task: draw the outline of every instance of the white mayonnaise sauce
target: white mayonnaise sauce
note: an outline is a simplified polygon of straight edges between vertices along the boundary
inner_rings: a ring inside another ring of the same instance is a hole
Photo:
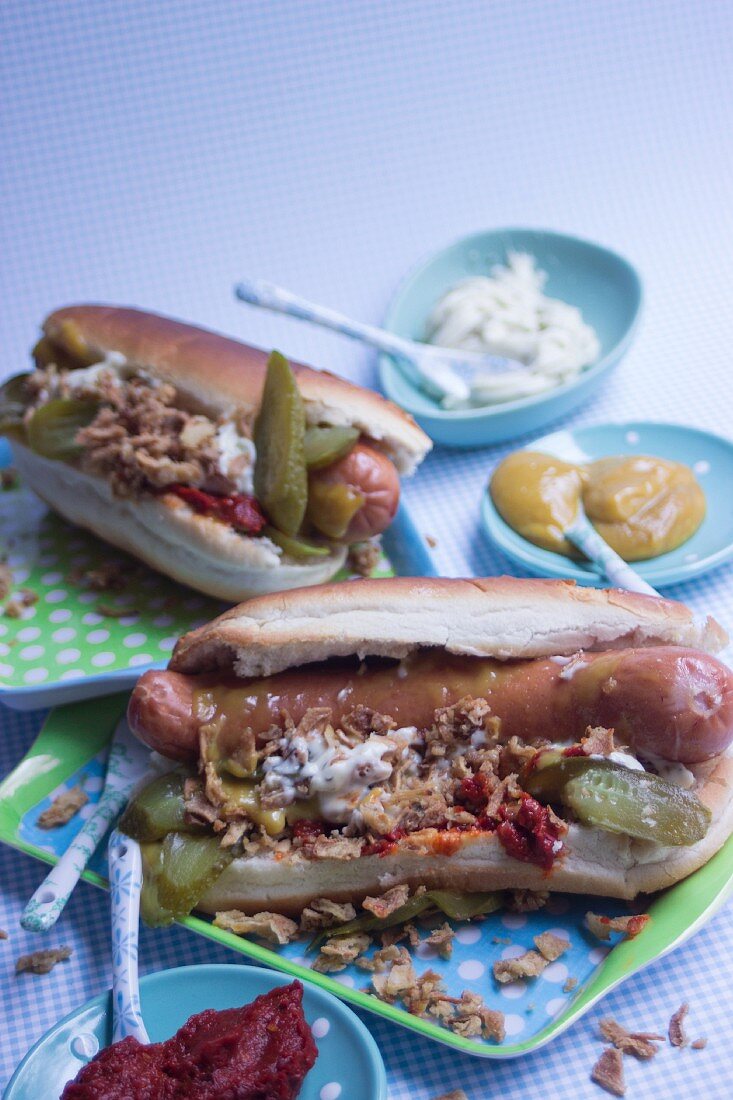
[[[439,300],[428,318],[426,336],[428,342],[440,346],[510,358],[529,366],[529,371],[508,370],[498,373],[474,375],[470,383],[471,391],[468,406],[489,405],[534,395],[568,381],[598,358],[600,345],[596,332],[584,320],[579,310],[565,302],[547,297],[543,292],[548,274],[537,268],[535,258],[525,253],[509,252],[507,266],[496,265],[489,276],[475,276],[460,281]],[[444,398],[443,404],[448,408],[451,398]]]
[[[232,482],[238,492],[250,495],[254,492],[253,479],[255,448],[253,442],[240,434],[233,422],[229,421],[221,425],[216,431],[215,444],[219,451],[218,467],[223,476]]]
[[[614,763],[632,770],[641,771],[645,770],[642,764],[632,755],[618,751],[612,751],[607,757],[600,754],[590,754],[588,759],[599,760],[607,759]]]
[[[391,763],[383,759],[389,752],[395,752],[404,759],[417,732],[416,727],[404,727],[385,735],[371,734],[368,739],[352,747],[327,745],[323,737],[316,731],[306,737],[295,737],[281,742],[283,754],[270,756],[262,763],[265,774],[263,790],[281,790],[285,805],[297,798],[317,798],[320,813],[326,820],[338,823],[346,822],[369,787],[388,779],[393,769]],[[303,785],[305,794],[296,791],[296,785]]]
[[[119,352],[109,351],[103,360],[88,367],[75,369],[67,372],[64,376],[66,384],[72,393],[86,389],[93,388],[98,381],[102,372],[110,372],[117,377],[121,376],[126,365],[126,358]]]
[[[685,789],[691,789],[695,783],[695,778],[693,774],[685,765],[680,762],[669,761],[662,758],[645,753],[645,756],[654,767],[658,773],[662,778],[679,786]]]

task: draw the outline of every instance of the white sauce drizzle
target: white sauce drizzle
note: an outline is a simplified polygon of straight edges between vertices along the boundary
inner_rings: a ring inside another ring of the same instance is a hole
[[[249,495],[254,493],[253,476],[255,457],[255,447],[252,441],[241,435],[233,422],[229,421],[221,425],[216,432],[215,443],[219,451],[218,467],[223,476],[232,482],[238,492]]]
[[[385,735],[371,734],[367,740],[352,747],[327,745],[321,734],[315,731],[306,737],[298,737],[280,742],[284,754],[270,756],[263,763],[265,778],[262,785],[264,790],[280,790],[287,805],[297,798],[317,798],[320,813],[326,820],[336,823],[346,823],[369,787],[389,779],[393,769],[392,764],[382,758],[392,752],[404,759],[410,751],[410,744],[417,734],[416,727],[404,727]]]

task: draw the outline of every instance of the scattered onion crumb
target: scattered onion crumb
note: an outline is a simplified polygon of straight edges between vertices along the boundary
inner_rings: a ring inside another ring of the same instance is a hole
[[[58,962],[66,960],[72,955],[72,948],[64,945],[58,948],[38,950],[30,954],[21,956],[16,960],[15,973],[30,972],[38,974],[45,974],[51,971]]]
[[[623,1057],[620,1051],[613,1046],[604,1050],[591,1070],[591,1079],[607,1092],[619,1097],[623,1097],[626,1091],[623,1067]]]
[[[683,1003],[670,1019],[668,1030],[669,1040],[672,1045],[678,1048],[688,1045],[688,1039],[684,1030],[684,1020],[689,1010],[689,1004]]]

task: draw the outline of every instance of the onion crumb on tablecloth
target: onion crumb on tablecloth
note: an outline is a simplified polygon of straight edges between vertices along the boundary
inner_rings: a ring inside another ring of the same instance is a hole
[[[72,948],[64,945],[58,948],[46,949],[41,949],[27,955],[20,956],[16,961],[15,969],[17,973],[29,971],[38,974],[47,974],[58,962],[66,960],[73,954]]]
[[[623,1057],[620,1051],[613,1046],[604,1050],[593,1067],[590,1078],[602,1088],[613,1095],[623,1097],[626,1091],[623,1067]]]

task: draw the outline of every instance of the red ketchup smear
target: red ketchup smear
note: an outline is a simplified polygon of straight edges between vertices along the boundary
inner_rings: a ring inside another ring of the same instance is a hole
[[[303,818],[295,821],[292,826],[292,830],[294,838],[300,841],[304,847],[311,845],[321,836],[326,834],[332,827],[328,825],[325,821],[318,819],[307,819]]]
[[[498,814],[500,821],[497,828],[497,834],[508,855],[516,859],[536,864],[549,871],[562,847],[562,842],[558,843],[561,829],[551,821],[548,808],[542,805],[529,795],[523,794],[519,805],[503,804],[499,807]]]
[[[302,984],[298,980],[289,985],[278,987],[240,1009],[208,1010],[191,1017],[171,1039],[159,1044],[143,1045],[131,1036],[103,1050],[65,1088],[60,1100],[253,1100],[293,1100],[298,1096],[304,1079],[317,1057],[318,1051],[302,1011]]]
[[[488,801],[489,794],[485,775],[479,772],[474,775],[466,777],[461,781],[455,800],[464,805],[470,812],[477,813],[485,809]]]
[[[239,531],[249,534],[258,534],[266,524],[267,520],[256,498],[246,494],[217,495],[209,493],[194,487],[175,484],[165,488],[164,492],[171,492],[178,496],[197,512],[220,519]]]
[[[384,856],[390,853],[395,847],[398,841],[407,835],[407,831],[401,828],[397,828],[378,840],[370,844],[364,846],[360,854],[362,857],[374,855]]]

